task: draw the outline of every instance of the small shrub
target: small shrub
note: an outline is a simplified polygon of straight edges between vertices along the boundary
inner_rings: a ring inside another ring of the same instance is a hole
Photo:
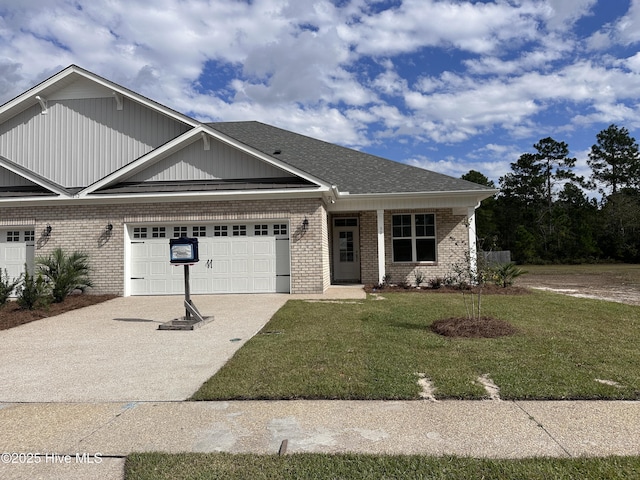
[[[442,285],[446,283],[445,279],[441,277],[436,277],[429,280],[428,283],[429,288],[434,289],[438,289],[442,287]]]
[[[81,252],[74,252],[68,256],[60,247],[51,253],[48,257],[40,258],[37,260],[39,270],[50,282],[52,286],[52,291],[53,301],[57,303],[62,302],[71,293],[75,290],[81,290],[83,293],[86,288],[93,286],[89,276],[90,268],[87,255]]]
[[[383,276],[382,283],[383,281],[382,286],[385,287],[389,287],[391,282],[391,276],[390,274],[386,274]]]
[[[10,280],[8,273],[6,269],[4,269],[4,274],[0,269],[0,306],[4,306],[15,289],[21,282],[22,276]]]
[[[520,276],[526,272],[517,267],[514,263],[508,263],[494,267],[493,272],[493,276],[495,284],[504,288],[512,286],[516,278]]]
[[[17,289],[17,302],[20,307],[24,309],[32,310],[36,308],[46,307],[50,302],[50,292],[48,286],[41,273],[36,276],[29,274],[25,264],[25,271],[21,285]]]
[[[420,287],[421,284],[424,283],[425,279],[425,276],[423,272],[421,271],[416,271],[415,276],[415,281],[414,279],[415,285],[416,287]]]

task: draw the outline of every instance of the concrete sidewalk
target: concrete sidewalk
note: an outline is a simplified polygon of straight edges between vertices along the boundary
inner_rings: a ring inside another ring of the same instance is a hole
[[[284,440],[288,441],[287,452],[362,453],[449,455],[495,458],[517,458],[537,456],[563,457],[619,455],[640,455],[640,402],[622,401],[581,402],[485,401],[247,401],[243,402],[177,402],[0,404],[0,424],[3,430],[0,442],[0,452],[30,454],[39,464],[31,464],[7,463],[6,454],[0,466],[0,478],[82,478],[123,479],[124,456],[132,452],[218,452],[276,454]]]

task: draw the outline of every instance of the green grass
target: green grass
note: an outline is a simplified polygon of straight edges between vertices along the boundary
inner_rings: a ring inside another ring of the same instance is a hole
[[[555,479],[623,479],[638,478],[640,470],[640,457],[623,457],[556,459],[547,458],[514,460],[496,460],[455,457],[437,457],[415,456],[297,454],[285,456],[240,454],[236,455],[221,453],[208,454],[196,453],[175,455],[155,453],[131,454],[125,463],[125,476],[127,480],[244,479],[363,479],[448,479]]]
[[[499,387],[502,399],[640,399],[640,370],[630,367],[639,363],[640,307],[601,301],[580,299],[543,292],[535,292],[528,295],[508,296],[484,295],[484,313],[508,321],[520,330],[518,335],[496,339],[448,339],[432,333],[428,327],[434,320],[466,314],[460,294],[388,293],[385,300],[368,299],[357,303],[312,303],[290,300],[257,335],[243,346],[230,361],[193,396],[193,400],[262,399],[419,399],[416,373],[424,373],[435,385],[437,398],[481,399],[487,394],[475,380],[487,373]],[[598,383],[595,378],[619,382],[619,387]]]

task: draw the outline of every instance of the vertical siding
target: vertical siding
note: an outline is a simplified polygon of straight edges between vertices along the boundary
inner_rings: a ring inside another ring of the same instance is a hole
[[[230,179],[249,178],[282,177],[293,176],[265,162],[212,139],[210,143],[210,150],[204,150],[203,142],[198,140],[172,155],[158,162],[147,169],[129,178],[132,181],[155,181],[188,180]]]
[[[42,114],[39,105],[33,106],[0,126],[0,155],[33,171],[65,187],[83,187],[88,185],[185,132],[189,127],[125,98],[123,110],[117,110],[115,100],[111,98],[94,98],[90,99],[50,101],[47,114]]]

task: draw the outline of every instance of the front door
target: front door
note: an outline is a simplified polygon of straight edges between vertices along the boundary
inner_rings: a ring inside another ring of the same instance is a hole
[[[334,281],[339,283],[350,282],[360,282],[360,263],[359,240],[359,227],[357,218],[341,218],[334,218],[333,233],[333,253]]]

